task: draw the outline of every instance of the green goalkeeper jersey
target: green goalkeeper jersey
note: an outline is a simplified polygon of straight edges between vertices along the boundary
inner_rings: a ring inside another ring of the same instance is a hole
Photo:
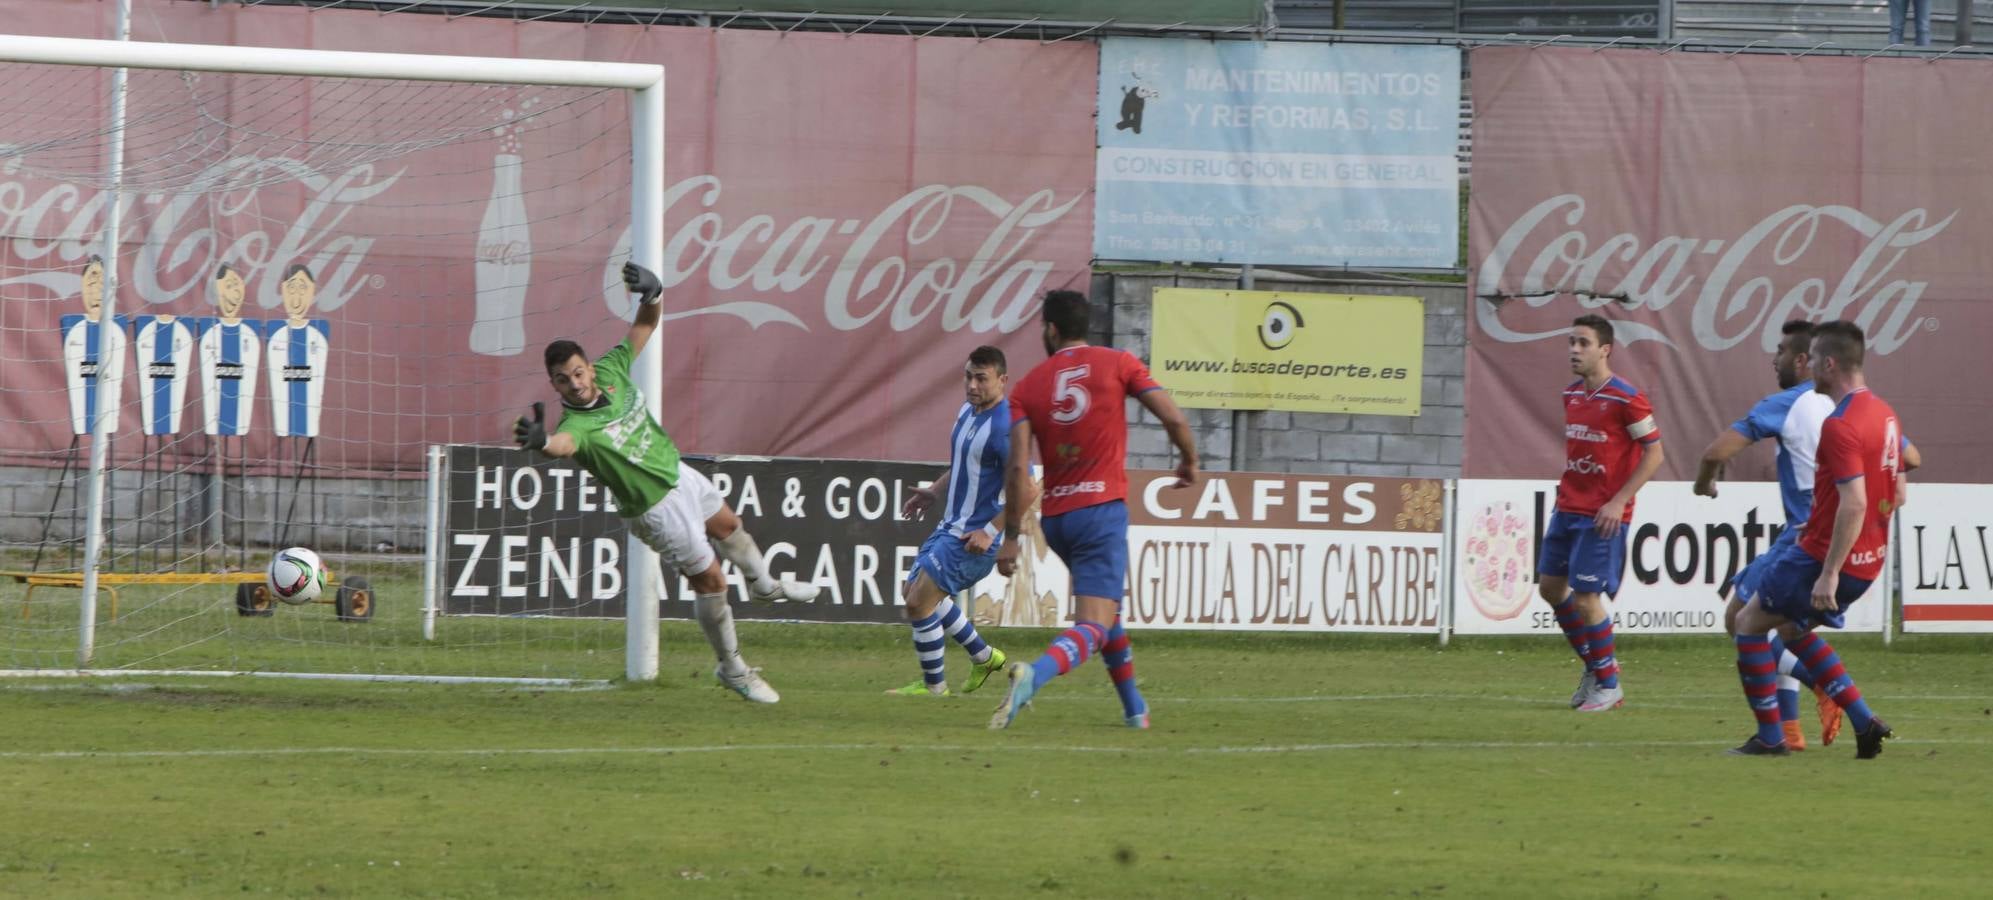
[[[557,431],[571,435],[576,442],[575,460],[608,488],[624,516],[638,516],[652,507],[674,488],[679,476],[680,453],[672,440],[649,414],[642,394],[632,382],[629,372],[634,354],[626,340],[603,355],[595,364],[596,387],[608,398],[608,403],[586,410],[565,407]]]

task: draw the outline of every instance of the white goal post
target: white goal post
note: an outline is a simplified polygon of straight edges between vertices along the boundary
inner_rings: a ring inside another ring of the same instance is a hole
[[[106,123],[111,190],[124,202],[127,189],[121,184],[124,69],[152,69],[225,74],[526,85],[624,90],[630,93],[629,119],[631,134],[630,211],[631,260],[657,269],[663,254],[664,69],[661,65],[537,59],[515,59],[10,36],[0,36],[0,62],[114,69],[111,122]],[[100,404],[88,432],[93,438],[89,472],[77,662],[78,669],[90,668],[94,649],[106,473],[104,450],[115,412]],[[658,673],[658,560],[653,552],[632,538],[628,547],[625,675],[631,681],[654,681]],[[636,383],[646,392],[653,417],[661,414],[662,352],[654,340],[633,367]],[[117,275],[117,219],[113,212],[106,228],[102,312],[106,322],[115,314]]]

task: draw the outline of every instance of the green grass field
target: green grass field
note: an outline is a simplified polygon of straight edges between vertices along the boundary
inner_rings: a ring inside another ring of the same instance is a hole
[[[1878,761],[1854,761],[1852,739],[1782,760],[1724,757],[1750,728],[1725,642],[1718,638],[1621,639],[1630,705],[1587,717],[1565,708],[1578,669],[1564,646],[1548,639],[1469,642],[1441,651],[1424,639],[1137,633],[1137,665],[1156,714],[1152,731],[1127,730],[1098,662],[1054,684],[1008,733],[985,729],[999,687],[942,701],[881,696],[917,672],[903,629],[867,626],[743,625],[744,646],[785,697],[778,707],[753,706],[714,686],[702,641],[689,623],[667,623],[662,682],[587,692],[234,679],[16,680],[0,685],[5,840],[0,840],[0,896],[791,896],[1198,897],[1984,896],[1993,821],[1993,644],[1983,639],[1840,640],[1849,667],[1901,736]],[[1050,634],[1010,628],[986,635],[1021,658],[1033,657]],[[951,675],[959,681],[967,665],[951,646]]]

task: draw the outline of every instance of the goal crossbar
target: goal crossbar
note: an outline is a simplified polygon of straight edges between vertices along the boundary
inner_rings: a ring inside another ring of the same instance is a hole
[[[492,82],[642,90],[662,85],[664,67],[650,64],[295,49],[0,35],[0,61],[10,62],[152,69],[183,69],[226,73],[301,76],[337,76],[445,82]]]

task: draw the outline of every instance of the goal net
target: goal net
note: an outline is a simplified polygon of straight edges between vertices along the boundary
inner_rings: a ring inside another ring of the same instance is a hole
[[[539,348],[564,336],[604,350],[618,338],[630,309],[616,269],[658,257],[662,70],[653,66],[340,53],[0,37],[0,212],[0,573],[0,670],[182,670],[323,673],[371,676],[609,677],[655,669],[655,660],[625,662],[626,624],[544,604],[462,615],[425,615],[441,592],[431,531],[447,492],[432,489],[443,445],[505,444],[511,419],[548,393]],[[335,576],[316,604],[281,604],[259,587],[270,554],[289,545],[314,549]]]

